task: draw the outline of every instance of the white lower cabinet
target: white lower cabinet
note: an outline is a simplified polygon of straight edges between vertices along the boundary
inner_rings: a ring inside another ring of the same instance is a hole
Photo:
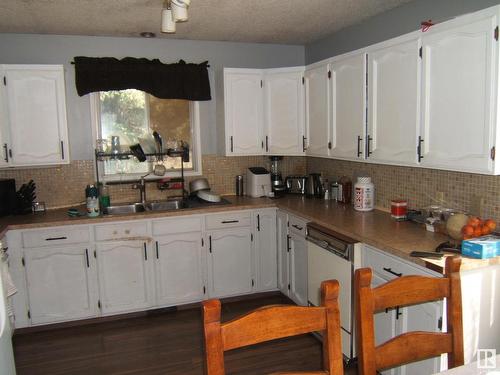
[[[30,248],[25,250],[24,260],[26,271],[27,288],[29,300],[29,313],[32,324],[40,324],[94,317],[98,315],[98,297],[95,259],[89,245],[84,244],[71,246]]]
[[[200,301],[205,297],[203,253],[202,240],[202,235],[200,231],[193,233],[186,233],[161,237],[155,240],[155,251],[156,305],[174,305]]]
[[[303,219],[280,210],[277,214],[277,232],[278,236],[277,240],[278,254],[278,286],[281,292],[290,298],[299,305],[305,306],[308,304],[307,293],[308,288],[307,281],[307,270],[308,266],[307,251],[307,243],[305,237],[305,231],[307,222]]]
[[[231,296],[250,293],[253,289],[254,283],[252,266],[253,260],[253,246],[252,242],[253,236],[250,228],[242,227],[208,232],[206,236],[208,241],[209,249],[208,261],[209,295],[211,298],[216,297]]]
[[[100,303],[103,314],[107,314],[145,309],[153,305],[154,295],[152,278],[153,274],[153,261],[146,242],[140,241],[129,240],[127,241],[113,241],[96,244],[98,268],[100,296]]]
[[[261,291],[276,290],[277,286],[277,259],[276,236],[276,208],[254,211],[253,217],[255,232],[255,259],[256,281],[256,290]]]
[[[439,332],[442,328],[443,301],[437,301],[382,311],[374,315],[375,333],[375,344],[379,345],[395,336],[411,331],[430,331]],[[408,263],[368,246],[364,244],[362,252],[362,267],[372,267],[372,287],[378,286],[398,277],[397,275],[408,275],[439,276],[433,272]],[[442,370],[442,356],[416,362],[383,371],[382,375],[417,375],[437,373]]]

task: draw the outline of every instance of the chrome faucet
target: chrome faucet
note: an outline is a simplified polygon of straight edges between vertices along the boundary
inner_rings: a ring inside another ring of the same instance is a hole
[[[150,173],[147,174],[143,176],[141,176],[138,182],[132,185],[132,189],[136,189],[139,190],[140,198],[141,203],[144,205],[146,204],[146,182],[145,177],[147,177]]]

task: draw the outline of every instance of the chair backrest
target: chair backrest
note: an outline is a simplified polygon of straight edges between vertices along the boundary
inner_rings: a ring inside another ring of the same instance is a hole
[[[445,273],[444,278],[417,276],[403,276],[371,289],[372,272],[370,268],[356,269],[355,278],[357,343],[358,351],[358,366],[360,375],[375,375],[377,370],[389,368],[433,357],[448,352],[448,367],[452,368],[464,364],[461,292],[460,277],[459,271],[461,262],[459,255],[446,258]],[[411,305],[443,299],[447,300],[447,333],[418,331],[408,332],[395,337],[375,347],[374,313],[385,309]]]
[[[323,332],[323,374],[338,375],[343,375],[343,360],[341,346],[340,314],[338,305],[339,283],[334,279],[321,283],[321,307],[307,307],[283,305],[272,305],[259,308],[243,316],[225,323],[221,323],[221,305],[219,300],[214,299],[203,302],[203,313],[205,344],[206,374],[211,375],[225,375],[224,364],[224,351],[272,340],[317,331]]]

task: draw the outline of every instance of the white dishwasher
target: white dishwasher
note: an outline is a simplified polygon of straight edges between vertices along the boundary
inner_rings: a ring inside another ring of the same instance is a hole
[[[353,294],[353,285],[354,263],[355,248],[360,245],[357,241],[328,229],[313,222],[307,224],[308,258],[308,299],[309,305],[315,306],[319,306],[321,302],[320,289],[321,282],[325,280],[334,279],[338,280],[340,287],[340,292],[339,301],[341,321],[342,349],[346,362],[348,362],[354,358],[355,354],[354,348],[353,315],[354,311],[353,306],[354,299]]]

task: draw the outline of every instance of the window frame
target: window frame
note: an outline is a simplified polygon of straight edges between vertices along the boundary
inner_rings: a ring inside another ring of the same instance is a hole
[[[184,170],[184,176],[197,176],[202,175],[202,162],[200,130],[200,106],[198,101],[189,101],[190,124],[192,144],[193,166],[193,170]],[[99,92],[94,92],[90,94],[90,103],[93,155],[96,148],[96,140],[101,138],[100,101]],[[104,161],[95,160],[94,173],[96,180],[104,182],[137,181],[145,173],[131,173],[108,175],[104,175]],[[167,171],[163,178],[170,177],[177,177],[181,176],[181,170],[172,172]],[[148,180],[155,180],[161,177],[151,174],[144,178]],[[149,116],[149,108],[146,108],[146,112]],[[99,176],[96,175],[99,170]]]

